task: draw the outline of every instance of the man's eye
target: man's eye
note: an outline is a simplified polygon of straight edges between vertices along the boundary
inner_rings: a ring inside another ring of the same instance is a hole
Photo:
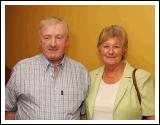
[[[61,39],[63,37],[57,37],[57,39]]]
[[[60,36],[55,37],[58,39],[62,39],[64,37]]]
[[[50,38],[48,37],[44,37],[45,40],[48,40]]]

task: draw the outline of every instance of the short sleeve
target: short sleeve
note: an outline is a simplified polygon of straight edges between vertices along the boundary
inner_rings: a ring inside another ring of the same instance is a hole
[[[141,98],[141,105],[143,116],[154,116],[155,114],[155,91],[153,81],[151,78],[151,75],[150,74],[146,74],[143,76],[144,77],[140,79],[139,82],[141,85],[140,87],[141,91],[140,90]]]
[[[81,105],[80,115],[85,115],[86,113],[86,108],[84,100]]]
[[[17,98],[16,100],[16,95],[15,88],[16,90],[15,83],[16,76],[15,73],[16,75],[15,71],[12,71],[11,77],[8,82],[5,88],[5,111],[16,111],[16,107],[17,109],[16,104]]]

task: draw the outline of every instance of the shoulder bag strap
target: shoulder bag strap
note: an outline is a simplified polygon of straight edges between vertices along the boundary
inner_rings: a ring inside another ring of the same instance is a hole
[[[135,77],[135,73],[137,69],[134,69],[132,74],[133,82],[134,85],[136,90],[137,94],[140,104],[141,104],[141,99],[139,90],[137,86],[136,78]]]

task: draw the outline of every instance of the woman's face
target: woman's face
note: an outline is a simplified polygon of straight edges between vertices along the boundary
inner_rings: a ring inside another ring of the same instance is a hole
[[[100,45],[99,49],[102,60],[103,61],[105,65],[109,66],[113,66],[118,64],[121,63],[123,54],[123,50],[122,47],[123,49],[123,44],[118,38],[114,37],[115,38],[111,38],[105,41]]]

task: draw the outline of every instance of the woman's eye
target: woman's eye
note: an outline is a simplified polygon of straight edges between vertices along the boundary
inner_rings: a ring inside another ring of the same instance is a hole
[[[107,45],[103,46],[103,48],[109,48],[109,46],[105,46]]]
[[[114,46],[114,48],[120,48],[120,46]]]

